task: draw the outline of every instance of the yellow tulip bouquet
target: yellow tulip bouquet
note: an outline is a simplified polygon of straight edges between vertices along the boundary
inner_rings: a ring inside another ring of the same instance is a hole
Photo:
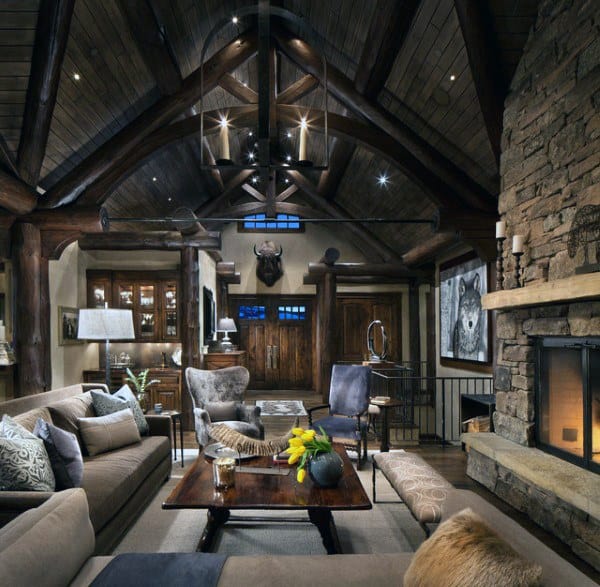
[[[321,427],[321,435],[317,435],[315,430],[311,429],[305,431],[302,427],[292,428],[293,437],[288,441],[289,445],[285,452],[291,456],[288,459],[288,464],[293,464],[298,463],[297,470],[297,482],[302,483],[306,476],[306,468],[308,459],[320,453],[327,453],[332,451],[332,445],[328,437]]]

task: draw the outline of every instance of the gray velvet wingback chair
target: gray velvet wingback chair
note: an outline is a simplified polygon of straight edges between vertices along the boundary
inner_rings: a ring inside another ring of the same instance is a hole
[[[264,439],[264,428],[260,418],[260,408],[253,406],[248,406],[243,403],[244,395],[249,383],[249,372],[244,366],[234,366],[216,370],[202,370],[190,367],[186,368],[185,373],[187,385],[193,404],[196,438],[201,449],[210,443],[210,426],[216,422],[225,424],[243,434],[255,438]]]

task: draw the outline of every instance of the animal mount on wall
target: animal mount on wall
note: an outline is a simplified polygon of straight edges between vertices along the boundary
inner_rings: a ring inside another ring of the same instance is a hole
[[[254,252],[257,258],[257,263],[256,274],[258,278],[269,287],[273,286],[274,284],[283,274],[281,262],[282,251],[282,247],[277,247],[273,241],[264,241],[257,250],[256,245],[254,247]]]
[[[574,258],[579,247],[583,246],[584,250],[584,264],[574,270],[578,274],[600,271],[600,205],[586,205],[577,210],[572,223],[568,236],[567,250],[570,258]],[[588,248],[591,243],[595,243],[596,262],[593,264],[589,264],[588,252]]]

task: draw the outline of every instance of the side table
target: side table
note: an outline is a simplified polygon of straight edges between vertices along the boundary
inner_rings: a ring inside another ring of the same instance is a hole
[[[164,410],[159,414],[158,414],[153,410],[147,410],[149,415],[161,415],[168,416],[171,418],[172,426],[172,433],[174,456],[173,460],[177,462],[177,423],[179,426],[180,453],[181,459],[181,467],[184,467],[184,447],[183,436],[182,413],[176,410]]]
[[[390,409],[405,406],[405,402],[397,400],[391,399],[386,402],[375,402],[371,401],[370,405],[376,406],[381,409],[382,417],[382,426],[380,448],[380,452],[389,452],[389,415],[388,413]]]

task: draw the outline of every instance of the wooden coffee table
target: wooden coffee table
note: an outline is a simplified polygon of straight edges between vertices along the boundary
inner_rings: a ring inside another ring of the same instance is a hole
[[[177,485],[162,505],[163,509],[207,509],[207,523],[197,548],[201,553],[210,551],[218,528],[228,521],[241,520],[280,522],[299,521],[286,518],[231,517],[230,510],[307,510],[309,519],[319,530],[323,543],[328,554],[342,553],[332,514],[335,510],[369,510],[372,505],[342,445],[333,445],[344,461],[344,474],[336,488],[317,488],[308,476],[302,485],[296,481],[296,467],[291,467],[290,475],[276,475],[236,472],[235,486],[219,492],[214,486],[211,459],[200,456]],[[272,457],[258,457],[244,462],[244,467],[273,467]]]

